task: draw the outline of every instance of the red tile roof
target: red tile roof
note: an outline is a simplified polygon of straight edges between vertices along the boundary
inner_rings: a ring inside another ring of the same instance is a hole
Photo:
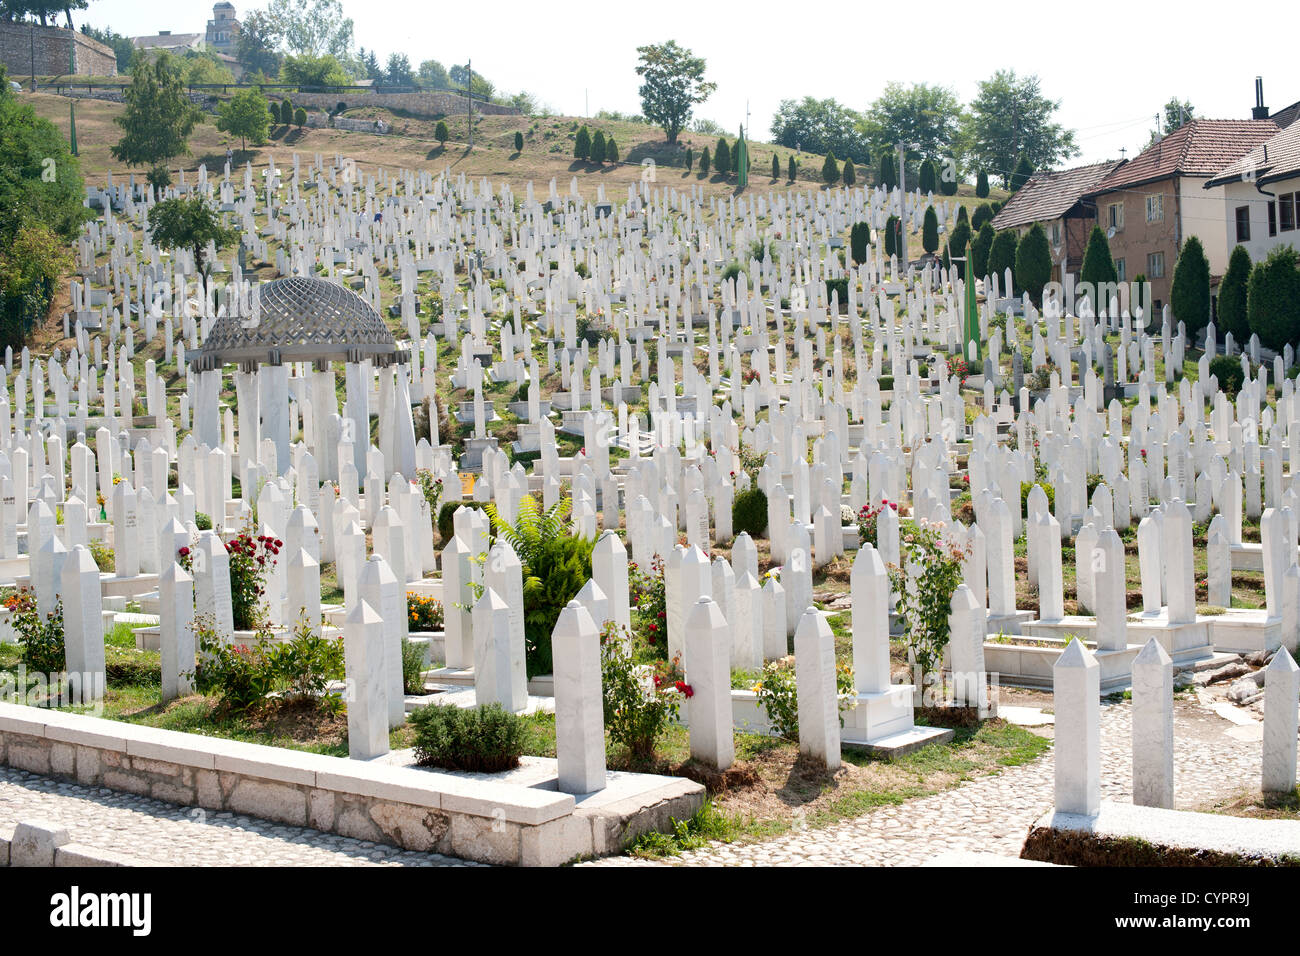
[[[1075,205],[1084,194],[1121,166],[1123,161],[1109,161],[1062,170],[1034,173],[997,214],[992,221],[993,228],[1000,230],[1038,222],[1046,222],[1059,218]]]
[[[1205,184],[1207,188],[1222,185],[1242,178],[1244,174],[1254,175],[1256,184],[1262,185],[1279,180],[1292,178],[1300,174],[1300,123],[1294,123],[1227,166]]]
[[[1194,119],[1150,146],[1099,183],[1089,194],[1093,196],[1107,192],[1157,181],[1174,175],[1213,176],[1246,153],[1278,132],[1278,126],[1270,120],[1220,120]]]

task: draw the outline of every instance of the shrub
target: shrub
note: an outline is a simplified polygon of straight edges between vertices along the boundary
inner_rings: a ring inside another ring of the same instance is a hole
[[[594,163],[602,165],[605,160],[605,136],[603,130],[597,129],[591,140],[589,160]]]
[[[212,530],[213,526],[212,519],[208,514],[200,512],[195,512],[195,525],[197,529],[201,531],[206,530]]]
[[[101,541],[91,540],[89,545],[92,557],[101,572],[115,571],[115,553],[113,549]]]
[[[199,654],[195,675],[195,687],[202,693],[219,697],[219,710],[242,712],[258,704],[275,689],[275,676],[267,660],[268,642],[262,634],[256,643],[250,646],[242,644],[230,645],[218,634],[210,620],[196,620],[195,625]]]
[[[870,236],[870,225],[866,222],[855,222],[851,228],[850,233],[850,253],[852,261],[857,264],[861,264],[867,262],[868,248]]]
[[[409,592],[407,596],[408,612],[408,629],[413,632],[427,632],[444,630],[445,618],[444,607],[440,602],[433,598]]]
[[[266,577],[276,563],[275,558],[284,542],[269,536],[250,536],[248,527],[225,545],[228,555],[234,628],[238,630],[258,630],[262,624],[261,598],[265,593]]]
[[[1235,398],[1244,383],[1244,375],[1239,358],[1219,355],[1210,361],[1208,369],[1210,376],[1215,377],[1220,388],[1226,393],[1229,398]]]
[[[833,293],[838,295],[838,304],[841,311],[846,308],[848,300],[848,280],[845,276],[837,279],[829,279],[825,280],[825,287],[828,305],[830,301]]]
[[[957,180],[955,176],[940,175],[938,182],[939,192],[943,195],[948,196],[952,196],[956,194],[958,186]]]
[[[299,107],[295,109],[293,120],[296,126],[301,129],[306,125],[307,119],[307,113],[304,107]]]
[[[926,208],[923,219],[922,238],[922,245],[925,252],[932,254],[937,251],[939,240],[937,214],[932,206]]]
[[[854,165],[851,159],[846,159],[843,167],[842,176],[843,183],[847,186],[852,187],[855,183],[856,175]]]
[[[936,177],[934,165],[931,160],[927,158],[920,163],[918,182],[918,186],[921,193],[927,195],[936,192]]]
[[[681,700],[692,695],[691,687],[675,676],[672,666],[661,660],[654,663],[638,663],[634,639],[611,621],[601,632],[602,691],[604,724],[612,742],[627,749],[633,762],[646,763],[653,759],[657,739],[678,716]]]
[[[294,115],[293,106],[290,99],[286,98],[281,102],[280,113],[280,120],[282,124],[286,126],[291,123]]]
[[[828,185],[833,185],[840,178],[839,169],[833,151],[827,153],[823,166],[822,175],[824,182]]]
[[[268,106],[272,123],[276,125],[280,125],[280,105],[274,101],[269,101]]]
[[[1251,260],[1248,252],[1242,245],[1236,245],[1230,255],[1227,268],[1219,287],[1218,300],[1218,330],[1222,335],[1231,332],[1236,340],[1244,343],[1250,335],[1247,308],[1247,290],[1251,269]]]
[[[524,145],[524,140],[522,132],[516,131],[514,135],[514,147],[516,153],[521,153]]]
[[[870,504],[864,505],[856,516],[859,532],[859,543],[870,543],[873,547],[878,545],[878,518],[885,508],[892,508],[896,513],[898,505],[882,498],[881,504],[874,507]]]
[[[1170,296],[1171,311],[1175,322],[1182,321],[1189,335],[1193,336],[1207,325],[1210,319],[1210,270],[1201,241],[1194,235],[1186,239],[1179,253],[1174,271]]]
[[[989,194],[989,185],[987,173],[981,169],[977,176],[975,189],[975,193],[978,198],[986,198]]]
[[[435,477],[429,469],[417,469],[415,483],[419,486],[430,514],[439,515],[439,504],[443,491],[444,486],[443,479]]]
[[[797,742],[799,738],[795,658],[791,656],[764,664],[760,680],[752,687],[773,731],[785,739]],[[843,722],[843,712],[850,703],[856,692],[851,667],[846,663],[836,663],[836,687],[842,726]]]
[[[525,737],[524,722],[520,717],[503,709],[499,703],[476,708],[432,705],[417,710],[410,715],[409,722],[415,729],[415,757],[420,765],[477,773],[497,773],[517,767],[524,749]]]
[[[725,137],[720,137],[716,145],[713,157],[713,165],[717,173],[725,176],[732,172],[732,160],[730,148]]]
[[[878,378],[878,386],[881,391],[892,391],[894,384],[894,377],[891,375],[883,375]]]
[[[405,694],[415,695],[423,694],[425,690],[423,679],[424,652],[421,646],[413,642],[407,637],[402,638],[402,661],[403,689]]]
[[[629,595],[633,611],[637,635],[650,646],[661,646],[666,651],[666,593],[663,558],[655,554],[648,569],[643,570],[636,562],[629,562]]]
[[[619,152],[613,136],[607,137],[605,148],[605,161],[611,163],[618,163],[620,160]]]
[[[1020,505],[1022,514],[1028,514],[1028,496],[1035,484],[1042,487],[1048,499],[1049,509],[1055,514],[1054,486],[1048,483],[1041,481],[1033,482],[1021,482],[1021,501]]]
[[[1027,292],[1036,304],[1040,304],[1043,290],[1051,276],[1052,263],[1051,252],[1046,235],[1040,224],[1035,223],[1019,242],[1016,252],[1014,272],[1017,286]]]
[[[765,535],[767,528],[767,497],[761,489],[751,488],[737,493],[733,501],[733,529],[736,534],[747,531],[753,538]]]
[[[950,633],[949,619],[952,595],[962,580],[963,549],[944,540],[942,526],[908,519],[901,530],[900,543],[903,567],[919,568],[919,573],[910,582],[902,569],[889,566],[894,592],[899,594],[898,613],[903,622],[904,640],[912,651],[921,672],[923,687],[926,676],[940,667]]]
[[[301,617],[296,625],[293,638],[289,641],[266,645],[262,653],[276,688],[281,691],[284,700],[317,702],[333,710],[342,702],[338,695],[326,695],[326,688],[331,681],[343,680],[345,675],[343,637],[327,638],[320,633],[319,627]]]
[[[970,244],[969,252],[972,277],[981,278],[989,274],[988,269],[988,262],[991,249],[996,235],[993,226],[987,220],[979,228],[977,235]]]
[[[710,154],[709,149],[706,145],[702,150],[699,161],[699,174],[702,176],[708,176],[710,165]]]
[[[463,507],[482,509],[484,503],[470,500],[463,501],[447,502],[442,504],[438,512],[437,525],[440,540],[444,546],[449,543],[454,533],[454,513],[458,508]]]
[[[986,223],[991,222],[994,216],[991,205],[987,203],[982,203],[977,207],[975,211],[971,216],[970,221],[972,230],[978,233]]]
[[[1254,265],[1250,275],[1247,294],[1247,312],[1250,330],[1259,335],[1261,345],[1279,351],[1289,342],[1295,341],[1300,331],[1300,275],[1296,270],[1296,251],[1290,246],[1278,246],[1271,250],[1265,260]]]
[[[62,602],[57,600],[53,611],[42,618],[38,611],[35,590],[23,587],[9,595],[3,605],[11,611],[11,627],[22,638],[20,659],[29,673],[51,675],[63,672],[66,668]]]
[[[592,575],[591,557],[594,541],[568,533],[566,520],[572,499],[564,499],[545,512],[529,494],[520,500],[517,519],[513,525],[506,523],[490,503],[486,508],[495,532],[511,544],[523,565],[524,620],[528,676],[550,673],[552,669],[551,636],[561,611],[575,597]]]
[[[738,261],[732,259],[723,270],[721,277],[723,282],[735,281],[740,275],[744,271]]]
[[[585,161],[589,159],[591,152],[591,136],[584,124],[579,130],[575,137],[574,158]]]
[[[1106,234],[1100,226],[1094,226],[1090,233],[1082,264],[1080,277],[1082,282],[1089,283],[1094,287],[1103,283],[1116,283],[1118,279]],[[1095,303],[1096,307],[1101,307],[1102,303]]]
[[[997,232],[989,252],[987,267],[988,274],[998,276],[999,282],[1003,281],[1004,272],[1007,267],[1014,270],[1018,241],[1017,233],[1012,228]],[[1001,288],[1002,293],[1006,294],[1006,288]]]
[[[434,137],[441,145],[445,145],[449,137],[449,131],[445,121],[439,120],[435,128]]]

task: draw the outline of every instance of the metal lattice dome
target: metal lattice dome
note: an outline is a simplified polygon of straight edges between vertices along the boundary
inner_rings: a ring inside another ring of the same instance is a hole
[[[196,371],[218,369],[228,363],[249,367],[264,364],[278,365],[287,362],[372,361],[381,366],[408,361],[407,353],[400,349],[379,313],[354,292],[337,283],[314,277],[292,276],[262,284],[252,292],[258,301],[254,316],[225,315],[218,318],[203,345],[189,364]]]

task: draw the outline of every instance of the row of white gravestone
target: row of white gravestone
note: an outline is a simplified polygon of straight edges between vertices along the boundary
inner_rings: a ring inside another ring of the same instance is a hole
[[[1097,815],[1101,805],[1100,670],[1092,652],[1076,639],[1067,646],[1053,667],[1055,727],[1055,807],[1058,813]],[[1156,638],[1151,638],[1134,660],[1132,696],[1132,771],[1134,804],[1172,809],[1175,801],[1173,663]],[[1297,732],[1300,719],[1300,669],[1286,648],[1279,648],[1265,671],[1265,713],[1262,744],[1260,788],[1264,794],[1293,794],[1297,778]]]

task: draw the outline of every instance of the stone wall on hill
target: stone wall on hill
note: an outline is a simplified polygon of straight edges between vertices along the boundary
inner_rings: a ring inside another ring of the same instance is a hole
[[[28,75],[32,73],[34,51],[36,76],[65,76],[69,74],[70,58],[69,39],[76,43],[76,75],[101,76],[117,76],[116,56],[110,47],[78,32],[56,27],[44,27],[18,23],[0,23],[0,61],[11,74]]]

